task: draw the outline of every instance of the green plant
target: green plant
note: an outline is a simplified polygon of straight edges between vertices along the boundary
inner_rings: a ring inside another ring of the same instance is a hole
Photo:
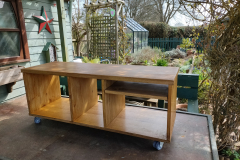
[[[228,150],[224,150],[223,149],[222,154],[229,157],[234,153],[229,149]]]
[[[194,46],[194,45],[190,40],[189,38],[185,38],[185,40],[183,37],[182,42],[182,44],[180,44],[181,49],[182,48],[190,48]]]
[[[186,65],[180,67],[180,72],[182,73],[186,73],[186,71],[190,69],[190,64],[186,64]]]
[[[229,149],[225,150],[224,151],[223,149],[222,154],[228,157],[232,157],[230,158],[234,160],[239,160],[240,158],[240,156],[238,152],[234,150],[233,151]]]
[[[96,59],[89,60],[88,57],[83,57],[82,61],[85,63],[92,63],[99,64],[100,63],[100,59],[98,58],[94,58]]]
[[[157,66],[168,66],[168,64],[167,60],[163,59],[158,59],[157,62]]]
[[[148,65],[148,61],[146,59],[144,62],[144,65],[148,66],[146,65]]]
[[[207,70],[203,67],[198,67],[200,68],[195,67],[193,70],[193,74],[197,74],[199,75],[199,79],[198,94],[198,100],[199,104],[207,104],[207,99],[206,95],[207,95],[211,85],[211,81],[208,75],[208,71],[209,73],[210,69]]]
[[[192,58],[189,59],[184,62],[184,66],[189,65],[193,64],[192,63]]]
[[[240,160],[240,154],[238,152],[235,151],[233,152],[234,160]]]

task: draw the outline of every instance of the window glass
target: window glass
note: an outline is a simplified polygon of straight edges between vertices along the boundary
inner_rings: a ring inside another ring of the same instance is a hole
[[[13,8],[10,2],[2,1],[0,1],[0,28],[18,28],[17,25],[15,16]]]
[[[133,34],[132,29],[131,31],[128,27],[126,30],[126,35],[128,39],[129,48],[126,48],[126,52],[128,52],[130,49],[130,53],[133,53]]]
[[[137,38],[138,34],[137,36],[138,32],[134,32],[134,51],[132,52],[136,52],[138,49],[138,40]]]
[[[3,58],[11,57],[20,56],[20,40],[19,33],[17,32],[0,32],[0,59]]]

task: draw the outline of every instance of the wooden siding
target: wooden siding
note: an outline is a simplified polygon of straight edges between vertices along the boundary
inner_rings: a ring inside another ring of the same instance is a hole
[[[44,47],[47,42],[51,42],[56,45],[57,49],[57,55],[58,61],[62,61],[61,43],[60,39],[59,26],[58,20],[57,5],[55,7],[56,1],[48,0],[22,0],[23,11],[24,13],[25,23],[28,41],[29,46],[30,58],[31,61],[26,63],[17,63],[19,65],[27,67],[34,66],[46,63],[46,58],[42,51]],[[6,102],[6,101],[19,96],[25,94],[25,89],[23,80],[16,83],[13,87],[13,92],[8,94],[7,90],[5,85],[0,86],[0,103]],[[32,17],[33,15],[40,16],[41,12],[41,6],[44,6],[45,9],[49,18],[54,18],[53,22],[50,25],[52,33],[51,35],[47,30],[44,30],[38,35],[39,25]],[[68,3],[64,2],[67,16],[66,20],[67,24],[66,26],[67,32],[67,38],[69,57],[69,61],[73,61],[72,40],[71,29],[69,20]]]

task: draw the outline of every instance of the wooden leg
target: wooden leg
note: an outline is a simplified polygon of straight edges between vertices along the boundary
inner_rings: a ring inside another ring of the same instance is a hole
[[[84,78],[68,77],[68,89],[69,93],[72,119],[73,121],[78,118],[87,111],[98,103],[97,86],[97,80],[95,79],[88,78]]]
[[[113,81],[102,80],[102,86],[103,110],[104,122],[104,126],[107,127],[116,117],[123,109],[125,106],[125,95],[105,94],[105,89],[106,89],[114,83]]]
[[[26,95],[29,109],[30,114],[31,114],[35,111],[39,110],[42,107],[60,98],[61,98],[60,85],[59,76],[51,75],[45,75],[35,74],[23,73],[24,82],[26,91]]]
[[[167,125],[167,139],[170,143],[171,141],[171,139],[174,125],[176,116],[176,104],[177,88],[177,75],[174,82],[174,85],[169,85],[168,92],[168,108]]]

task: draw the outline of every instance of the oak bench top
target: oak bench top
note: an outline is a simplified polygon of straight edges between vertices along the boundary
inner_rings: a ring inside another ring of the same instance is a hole
[[[31,67],[20,70],[24,73],[41,74],[49,74],[54,75],[74,77],[91,78],[119,81],[125,81],[136,82],[149,83],[162,84],[173,85],[174,81],[178,74],[179,68],[177,67],[171,67],[149,66],[127,65],[100,64],[83,63],[69,62],[53,62]]]

